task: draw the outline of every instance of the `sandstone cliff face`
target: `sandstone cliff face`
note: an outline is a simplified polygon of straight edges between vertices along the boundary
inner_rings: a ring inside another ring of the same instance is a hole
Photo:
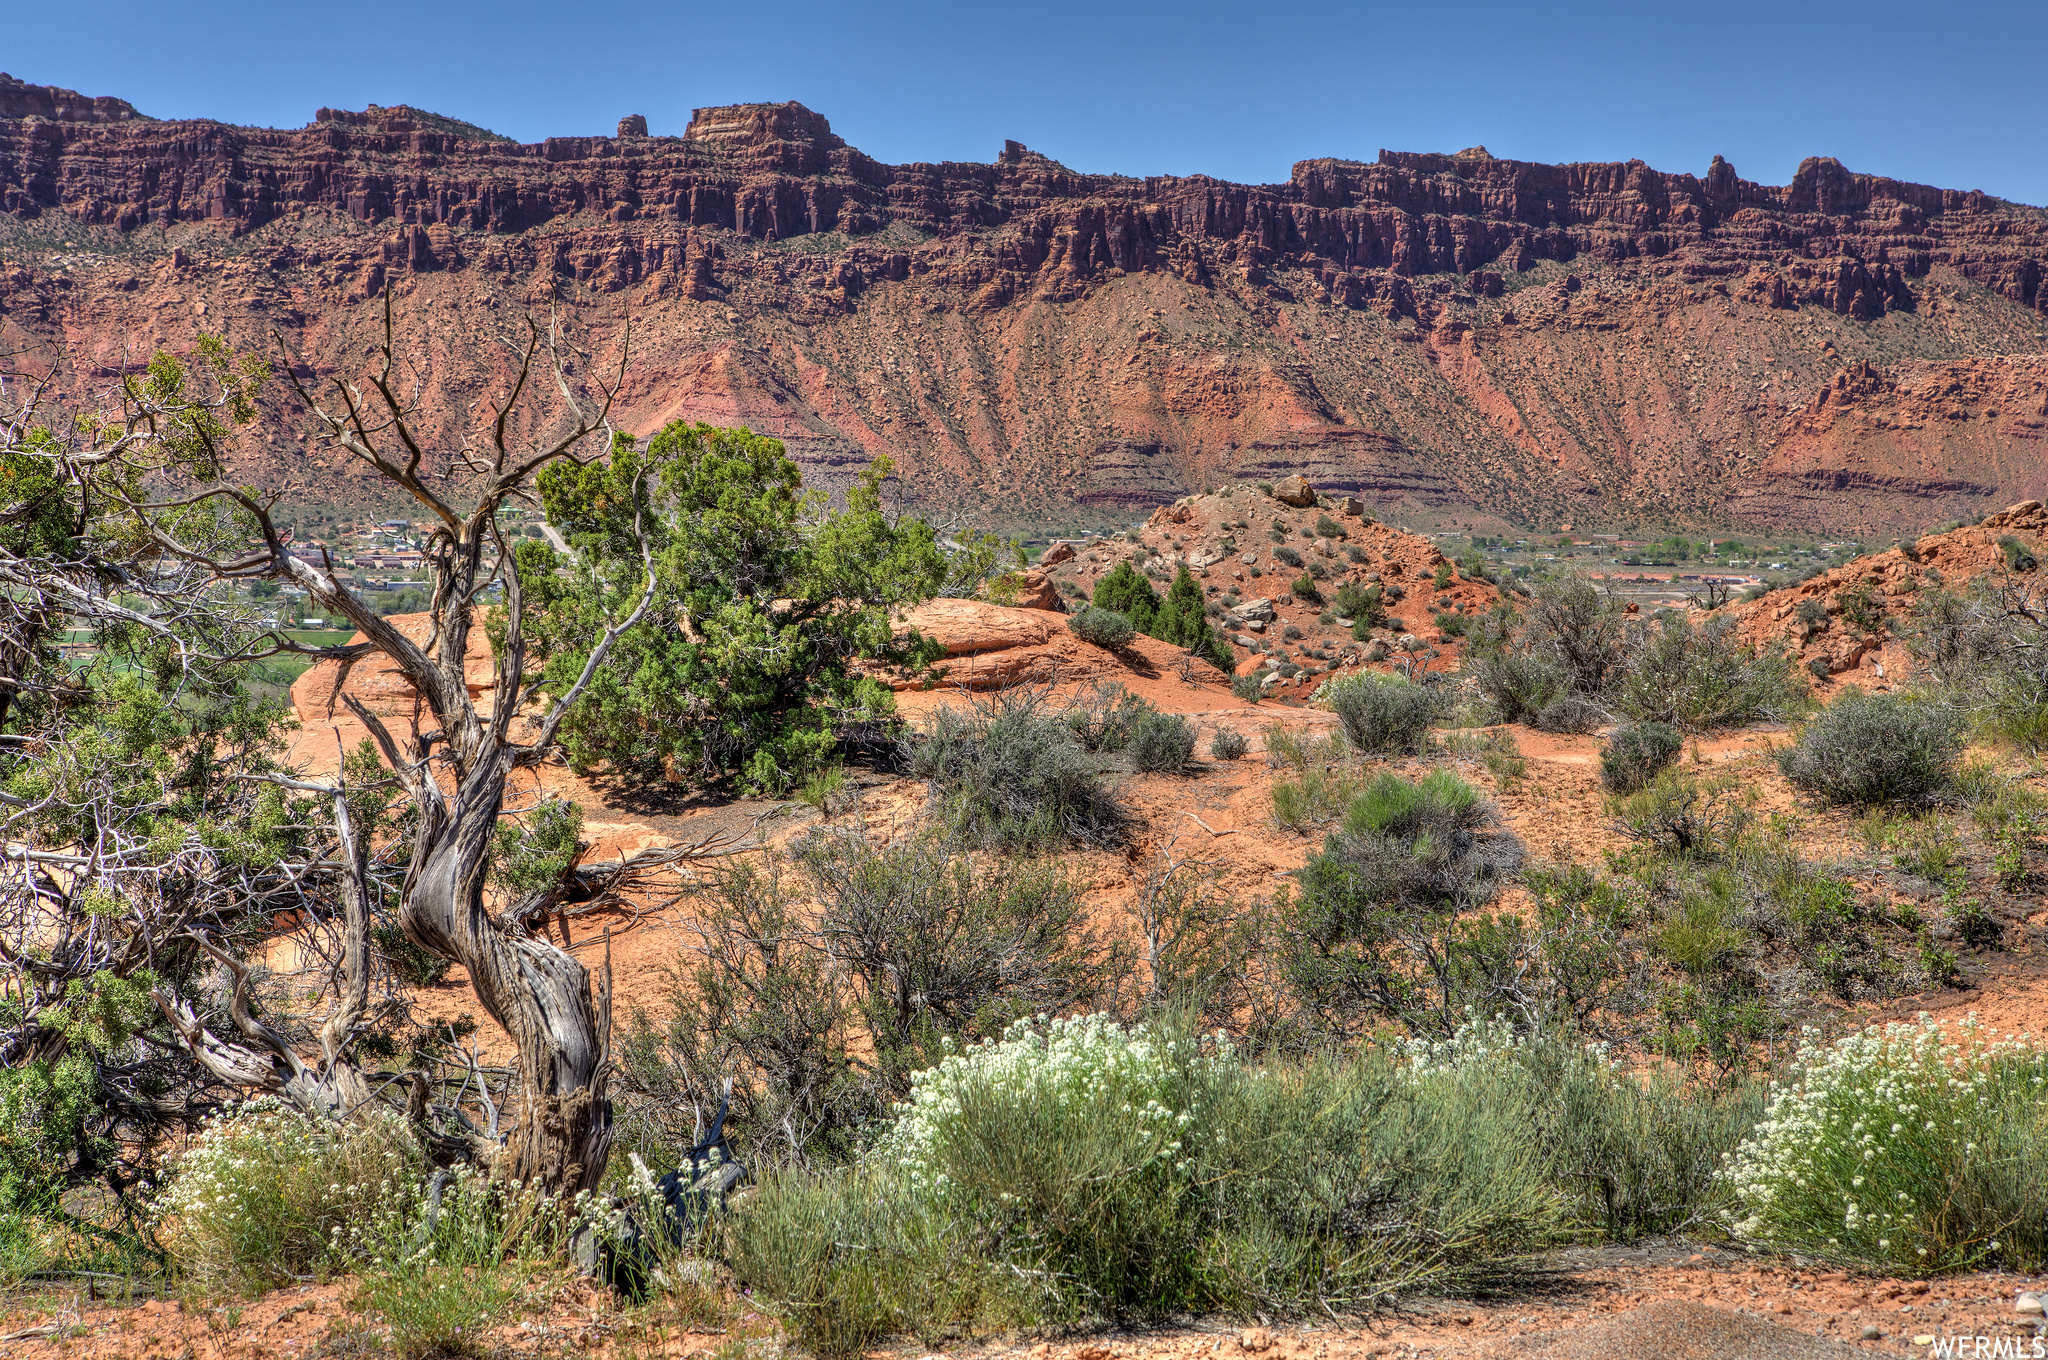
[[[638,334],[623,414],[642,431],[675,416],[744,423],[777,436],[823,481],[888,452],[926,495],[1022,514],[1138,511],[1220,482],[1303,471],[1320,486],[1423,520],[1721,517],[1845,529],[1921,523],[2039,493],[2029,414],[2010,403],[1986,356],[2048,350],[2048,214],[1971,194],[1898,183],[1811,159],[1788,186],[1754,185],[1718,159],[1703,178],[1629,165],[1542,166],[1469,153],[1301,162],[1285,185],[1082,175],[1012,142],[992,163],[885,166],[864,156],[798,103],[699,110],[683,135],[556,138],[526,146],[418,109],[327,110],[295,132],[99,115],[101,102],[16,84],[0,101],[0,331],[62,343],[104,371],[209,328],[258,345],[276,329],[320,376],[358,361],[367,300],[389,284],[422,355],[426,419],[453,443],[505,369],[498,338],[534,299],[558,293],[610,342],[629,311]],[[1954,367],[1967,419],[1898,432],[1841,414],[1872,407],[1869,382],[1913,385],[1927,363]],[[293,439],[246,451],[252,472],[297,471],[338,501],[341,470],[299,465]],[[1858,488],[1836,518],[1812,492],[1835,482]],[[1878,376],[1817,408],[1858,362]]]

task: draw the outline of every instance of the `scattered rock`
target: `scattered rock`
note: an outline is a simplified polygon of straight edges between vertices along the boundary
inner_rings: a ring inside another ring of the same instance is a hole
[[[2044,1302],[2040,1296],[2030,1293],[2022,1293],[2017,1298],[2014,1310],[2016,1314],[2030,1316],[2042,1316],[2044,1312]]]
[[[1363,502],[1353,497],[1344,497],[1338,503],[1339,512],[1350,517],[1363,517],[1364,513]]]
[[[1238,1343],[1243,1350],[1253,1353],[1263,1352],[1273,1345],[1273,1336],[1267,1329],[1254,1327],[1241,1330],[1238,1336]]]
[[[1864,1340],[1882,1340],[1885,1334],[1882,1328],[1875,1324],[1867,1324],[1861,1330],[1860,1337]]]

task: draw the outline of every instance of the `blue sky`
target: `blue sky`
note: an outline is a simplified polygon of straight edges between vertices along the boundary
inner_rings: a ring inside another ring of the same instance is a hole
[[[1834,155],[1853,169],[2048,205],[2047,3],[1595,3],[1218,4],[1200,3],[877,4],[584,2],[268,4],[66,0],[14,9],[0,44],[0,66],[20,78],[128,98],[146,113],[295,128],[321,106],[411,103],[521,138],[611,132],[622,113],[644,112],[654,133],[680,133],[693,106],[794,98],[825,114],[844,138],[883,161],[990,160],[1010,137],[1080,170],[1136,174],[1204,172],[1243,182],[1281,181],[1295,160],[1322,155],[1369,159],[1381,148],[1449,151],[1482,142],[1497,155],[1548,161],[1641,159],[1661,169],[1701,172],[1718,152],[1749,179],[1783,184],[1805,155]]]

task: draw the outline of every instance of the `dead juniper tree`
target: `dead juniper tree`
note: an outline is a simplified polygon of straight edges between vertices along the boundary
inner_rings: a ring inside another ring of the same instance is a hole
[[[380,652],[409,680],[431,722],[399,734],[351,695],[341,697],[366,727],[411,812],[410,845],[396,907],[397,924],[417,947],[465,967],[481,1002],[516,1045],[516,1123],[499,1147],[479,1146],[502,1175],[565,1196],[597,1185],[611,1146],[609,963],[595,980],[577,959],[524,927],[538,907],[531,895],[496,914],[485,885],[509,775],[548,758],[562,722],[625,632],[646,617],[655,588],[652,555],[642,548],[637,603],[606,620],[576,679],[537,707],[522,619],[521,585],[496,517],[550,463],[604,458],[614,442],[609,413],[626,360],[586,386],[570,374],[581,363],[555,323],[529,322],[512,350],[517,366],[485,429],[437,469],[419,427],[386,296],[382,341],[367,375],[315,391],[285,357],[288,381],[321,441],[409,495],[435,525],[426,548],[433,586],[425,639],[416,641],[373,609],[328,563],[294,549],[273,515],[279,494],[260,495],[220,480],[227,430],[215,410],[254,415],[244,385],[165,428],[169,400],[128,391],[122,400],[135,447],[154,441],[172,454],[99,480],[93,491],[117,521],[130,559],[148,562],[152,581],[194,599],[229,600],[232,586],[269,579],[298,586],[327,614],[348,620],[364,640],[337,647],[308,647],[272,630],[232,647],[185,648],[191,659],[287,652],[350,663]],[[204,929],[190,943],[235,979],[230,996],[213,1012],[178,990],[157,987],[155,998],[191,1057],[218,1082],[277,1094],[308,1110],[339,1114],[371,1094],[352,1047],[367,1018],[368,848],[351,823],[348,786],[305,780],[272,764],[238,771],[235,784],[328,807],[322,854],[276,871],[301,890],[323,892],[334,928],[334,1002],[317,1035],[317,1057],[257,1015],[247,966]],[[490,602],[502,603],[505,626],[494,660],[494,702],[480,709],[465,680],[470,637]],[[35,583],[58,611],[121,613],[134,578],[67,590],[58,571],[40,568]],[[584,874],[583,893],[619,891],[635,869],[688,856],[689,848]],[[162,629],[161,610],[133,610],[132,627]],[[536,391],[550,387],[558,400],[539,412]]]

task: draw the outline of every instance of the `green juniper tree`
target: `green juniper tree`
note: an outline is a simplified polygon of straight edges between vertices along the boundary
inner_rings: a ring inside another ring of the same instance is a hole
[[[928,523],[888,516],[881,502],[888,461],[879,459],[847,490],[842,508],[805,489],[781,442],[746,431],[677,422],[641,445],[620,437],[607,461],[553,466],[539,476],[541,502],[576,553],[572,564],[531,539],[518,545],[521,582],[531,609],[530,635],[547,662],[539,684],[544,693],[565,693],[582,673],[609,606],[637,587],[644,554],[655,580],[650,624],[624,637],[562,729],[564,747],[579,769],[600,766],[643,778],[734,775],[747,791],[779,796],[820,767],[843,738],[886,727],[893,715],[892,692],[857,660],[923,666],[940,652],[913,633],[902,643],[893,638],[891,611],[939,593],[950,567]]]

